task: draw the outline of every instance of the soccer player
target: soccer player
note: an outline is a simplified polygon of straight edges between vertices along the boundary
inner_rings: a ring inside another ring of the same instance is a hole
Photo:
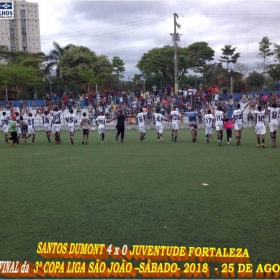
[[[203,116],[192,107],[189,112],[186,112],[185,115],[188,116],[189,120],[189,125],[191,130],[192,142],[194,143],[196,142],[197,132],[197,126],[198,128],[197,121],[197,116],[198,116],[202,117]]]
[[[56,106],[52,112],[52,128],[54,133],[56,144],[60,144],[61,142],[60,138],[61,124],[61,113],[64,111],[65,107],[65,106],[60,110],[58,110],[58,106],[57,108]]]
[[[269,117],[269,123],[270,133],[272,141],[273,144],[272,144],[275,149],[276,147],[276,133],[278,129],[279,123],[279,113],[280,109],[278,107],[277,109],[277,104],[276,99],[275,102],[270,106],[272,107],[268,108],[270,112]]]
[[[178,123],[181,119],[181,114],[177,111],[175,107],[173,107],[173,111],[172,109],[170,116],[169,121],[171,121],[171,127],[172,135],[171,133],[172,139],[172,141],[178,142],[177,141],[179,127]],[[174,133],[175,135],[175,140],[174,137]]]
[[[258,105],[257,110],[255,110],[256,102],[255,103],[253,107],[254,110],[254,114],[256,114],[256,121],[255,130],[257,141],[257,147],[260,147],[265,148],[265,135],[266,131],[265,120],[265,111],[261,105]],[[262,138],[262,144],[260,144],[260,138]]]
[[[239,146],[241,141],[241,132],[243,128],[243,111],[250,105],[253,100],[253,99],[250,100],[244,108],[241,108],[240,104],[237,104],[237,108],[238,109],[234,110],[232,117],[234,120],[234,127],[236,136],[236,140],[237,146]],[[231,139],[230,140],[231,142]]]
[[[81,119],[81,127],[83,130],[83,139],[82,144],[84,144],[84,142],[87,146],[88,141],[89,131],[90,123],[91,123],[89,118],[87,116],[86,118],[86,114],[84,111],[83,116]]]
[[[68,128],[69,130],[71,143],[74,144],[74,135],[75,127],[75,123],[77,123],[77,120],[75,114],[73,114],[73,109],[70,109],[69,112],[70,114],[66,117],[67,125],[68,123]]]
[[[28,117],[26,118],[28,127],[28,135],[25,139],[25,144],[27,139],[27,138],[31,137],[32,134],[32,144],[36,143],[35,142],[35,127],[34,120],[37,115],[37,111],[34,117],[33,117],[32,113],[29,113]]]
[[[156,128],[157,136],[159,144],[163,139],[162,134],[163,136],[163,129],[162,120],[168,121],[170,120],[165,119],[161,113],[160,114],[161,110],[160,108],[157,108],[156,113],[153,114],[155,124]]]
[[[116,136],[116,141],[118,141],[118,138],[120,134],[121,136],[121,142],[123,142],[124,138],[125,124],[125,120],[127,117],[132,118],[130,117],[134,117],[134,115],[130,115],[126,116],[123,114],[121,110],[120,111],[119,109],[118,114],[116,117],[109,120],[106,122],[110,122],[116,119],[117,119],[117,123],[116,128],[117,129]]]
[[[15,147],[14,145],[17,141],[18,140],[17,133],[17,128],[16,117],[14,114],[12,117],[12,120],[9,125],[9,128],[11,136],[10,140],[12,140],[13,141],[11,145],[11,147]]]
[[[97,117],[95,121],[98,128],[98,134],[100,138],[101,136],[101,143],[104,143],[105,133],[106,117],[105,119],[104,112],[101,112],[99,116]]]
[[[20,120],[20,116],[19,112],[15,112],[16,119],[17,135],[17,144],[19,144],[19,140],[21,137],[21,133]]]
[[[140,135],[140,141],[142,144],[144,139],[145,140],[146,131],[145,120],[145,116],[147,116],[147,112],[143,112],[143,110],[144,109],[140,108],[140,112],[138,113],[136,117],[138,122],[138,127]]]
[[[43,126],[45,133],[46,131],[46,136],[48,140],[49,144],[51,141],[50,137],[51,131],[51,118],[52,118],[48,111],[44,111],[44,115],[43,113],[42,115],[37,107],[37,112],[42,118]]]
[[[4,112],[2,113],[3,117],[1,118],[4,135],[6,144],[7,143],[10,143],[8,142],[9,132],[9,116],[6,116],[6,112]]]
[[[205,114],[202,120],[204,120],[205,124],[205,132],[207,143],[208,145],[209,143],[209,138],[212,138],[213,130],[212,128],[214,119],[213,115],[211,114],[211,110],[209,110],[208,109],[207,114]]]
[[[222,110],[222,106],[218,106],[217,109],[217,111],[215,113],[215,122],[217,134],[218,141],[218,145],[221,146],[223,138],[223,125],[224,117],[224,112]]]

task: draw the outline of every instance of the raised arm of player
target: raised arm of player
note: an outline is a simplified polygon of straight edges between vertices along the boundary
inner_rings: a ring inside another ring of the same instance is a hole
[[[246,105],[244,108],[244,110],[249,106],[254,99],[251,99]]]

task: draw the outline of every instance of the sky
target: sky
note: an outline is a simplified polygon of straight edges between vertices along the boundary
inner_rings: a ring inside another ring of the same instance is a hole
[[[143,54],[154,48],[160,48],[166,45],[173,45],[170,33],[174,33],[174,12],[178,15],[177,21],[182,27],[176,31],[181,34],[179,45],[184,48],[193,43],[203,41],[208,42],[209,46],[215,50],[215,61],[217,62],[222,53],[221,49],[227,44],[233,45],[241,55],[238,61],[247,64],[252,72],[256,67],[256,63],[261,63],[261,59],[257,57],[259,50],[259,43],[264,36],[268,37],[271,42],[280,44],[280,0],[269,1],[256,1],[204,0],[190,1],[186,0],[178,1],[174,0],[164,1],[99,1],[39,0],[27,2],[37,2],[39,6],[41,41],[41,50],[47,54],[53,49],[52,43],[55,39],[62,47],[70,43],[87,47],[99,55],[106,55],[111,60],[113,56],[119,56],[125,63],[126,70],[124,74],[127,79],[140,72],[136,66]]]

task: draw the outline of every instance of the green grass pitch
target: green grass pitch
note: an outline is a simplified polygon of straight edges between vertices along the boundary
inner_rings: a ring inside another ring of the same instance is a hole
[[[280,205],[279,164],[280,148],[272,148],[269,133],[266,134],[266,149],[257,148],[254,129],[244,129],[240,148],[234,142],[227,146],[226,139],[220,148],[214,134],[210,144],[206,144],[204,130],[199,130],[197,143],[192,143],[189,130],[181,129],[177,143],[172,142],[170,130],[165,130],[163,143],[158,144],[155,130],[148,131],[145,142],[140,144],[138,131],[126,131],[124,143],[116,142],[114,130],[106,132],[105,143],[101,144],[96,131],[90,131],[89,145],[81,145],[82,131],[75,132],[75,144],[71,145],[68,132],[62,132],[62,145],[49,144],[43,132],[37,132],[35,145],[21,143],[15,148],[11,148],[2,140],[0,144],[1,162],[0,206],[1,218],[0,241],[0,260],[14,260],[35,262],[42,259],[36,252],[38,242],[43,241],[98,243],[112,244],[118,246],[138,244],[147,245],[169,245],[207,247],[248,248],[252,264],[265,263],[279,263],[280,246],[279,241],[280,225],[279,221]]]

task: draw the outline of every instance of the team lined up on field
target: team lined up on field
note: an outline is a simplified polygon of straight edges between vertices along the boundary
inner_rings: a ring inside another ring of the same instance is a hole
[[[188,116],[190,129],[191,129],[192,141],[196,143],[197,131],[197,116],[204,118],[206,141],[208,144],[213,133],[213,124],[215,124],[217,134],[218,144],[221,145],[223,140],[223,130],[225,127],[227,134],[227,143],[230,144],[232,136],[231,133],[233,126],[236,133],[236,143],[238,147],[241,142],[241,132],[243,128],[243,112],[252,102],[256,121],[255,130],[258,144],[256,146],[265,148],[265,135],[266,131],[265,120],[265,109],[259,104],[256,111],[257,99],[251,99],[243,109],[239,103],[233,113],[232,119],[227,119],[220,105],[213,115],[210,109],[203,117],[200,113],[193,109],[182,114]],[[8,137],[9,129],[11,132],[11,140],[15,143],[19,143],[19,139],[23,137],[25,144],[28,138],[32,137],[32,143],[35,143],[35,131],[34,120],[38,113],[42,117],[43,125],[48,141],[51,142],[51,132],[53,133],[56,144],[60,144],[61,118],[61,114],[65,108],[59,110],[56,106],[52,111],[51,104],[48,109],[44,112],[37,110],[34,117],[30,112],[25,119],[23,117],[24,113],[20,116],[18,112],[11,116],[6,116],[5,111],[1,119],[5,136],[5,141],[8,142]],[[107,119],[102,111],[95,121],[98,128],[98,136],[101,137],[101,144],[104,141],[106,124],[117,119],[117,127],[116,141],[121,134],[121,142],[123,142],[125,125],[124,124],[126,117],[137,117],[138,125],[140,136],[140,141],[142,144],[146,134],[146,125],[145,121],[148,114],[141,109],[136,116],[124,116],[120,110],[118,116],[112,119]],[[153,114],[153,118],[159,144],[163,139],[163,120],[171,123],[172,141],[176,142],[178,137],[179,123],[183,117],[174,107],[169,116],[165,118],[158,109]],[[279,109],[277,105],[276,95],[269,109],[270,113],[269,122],[270,133],[273,146],[276,147],[276,134],[279,122]],[[70,140],[73,145],[74,137],[75,127],[78,121],[75,114],[73,114],[73,110],[69,110],[69,114],[66,119],[70,135]],[[83,139],[82,144],[87,144],[90,126],[90,120],[84,112],[80,122],[81,127],[83,130]],[[8,124],[11,119],[15,119],[15,124]],[[17,128],[17,135],[15,138],[15,128]]]

